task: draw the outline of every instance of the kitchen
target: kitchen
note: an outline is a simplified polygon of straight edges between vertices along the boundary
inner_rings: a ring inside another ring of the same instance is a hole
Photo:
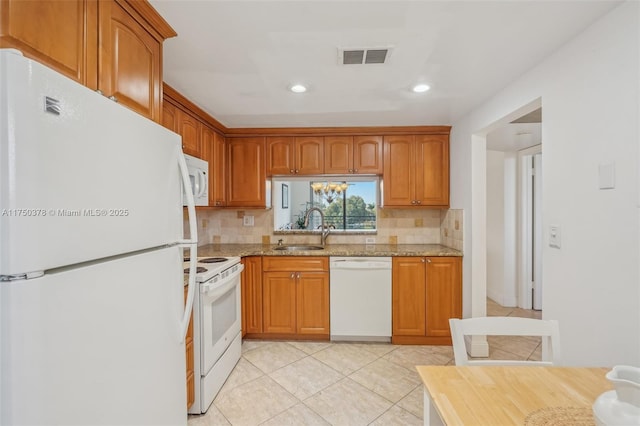
[[[628,337],[638,335],[638,206],[637,41],[637,6],[632,2],[610,4],[596,14],[570,37],[559,40],[533,55],[529,65],[517,73],[503,77],[503,82],[485,93],[456,118],[440,118],[431,123],[450,126],[450,190],[449,207],[458,217],[458,228],[443,210],[379,209],[377,244],[406,243],[415,235],[417,240],[441,243],[447,226],[460,232],[457,244],[464,255],[462,262],[462,308],[464,317],[484,315],[486,279],[483,275],[483,179],[483,134],[513,112],[541,98],[544,105],[545,177],[543,222],[545,227],[557,223],[563,226],[563,247],[559,250],[547,247],[543,250],[546,292],[544,317],[560,319],[568,362],[577,365],[612,365],[616,363],[635,364],[640,356],[637,338]],[[285,244],[318,244],[319,235],[278,234],[273,228],[273,210],[239,207],[232,209],[199,208],[198,213],[199,245],[234,243],[262,244],[265,236],[272,245],[282,238]],[[69,56],[56,58],[55,48],[45,54],[45,63],[62,69],[93,89],[109,70],[110,62],[103,59],[99,76],[78,66],[87,63]],[[187,29],[178,16],[174,18],[163,12],[172,2],[151,2],[178,34],[174,39],[163,25],[156,38],[166,37],[164,80],[171,88],[179,88],[167,70],[169,42],[177,42]],[[222,134],[215,129],[228,127],[232,138],[253,137],[234,133],[233,128],[272,127],[256,118],[253,125],[231,125],[238,117],[206,114],[224,124],[211,123],[213,143],[204,145],[214,147]],[[609,191],[597,190],[598,164],[613,162],[616,167],[616,188]],[[381,112],[372,112],[366,121],[352,118],[352,126],[392,125]],[[122,104],[140,112],[145,110],[137,98],[127,93],[123,85],[117,95]],[[158,122],[165,111],[160,105],[162,89],[156,86],[155,100],[148,115]],[[35,32],[20,35],[37,38],[36,42],[22,49],[37,57],[37,47],[51,49]],[[352,242],[354,237],[330,234],[327,245]],[[292,113],[290,122],[281,117],[280,127],[301,127]],[[195,55],[185,48],[181,53],[172,52],[176,62],[182,61],[180,55]],[[569,12],[554,11],[548,18],[558,20]],[[165,89],[165,96],[181,92],[193,101],[192,94]],[[366,245],[367,235],[359,235],[355,242]],[[254,227],[243,225],[246,217],[253,217]],[[69,17],[79,17],[78,7],[68,12]],[[288,102],[299,108],[300,98],[291,98]],[[114,85],[108,76],[102,92]],[[398,125],[422,125],[425,121],[398,123]],[[201,106],[187,105],[191,111],[202,110]],[[572,173],[567,177],[566,164],[572,164]],[[133,13],[127,2],[122,2],[129,14]],[[218,168],[211,173],[232,173]],[[2,2],[3,14],[9,2]],[[86,33],[89,41],[96,34]],[[325,122],[317,127],[331,126]]]

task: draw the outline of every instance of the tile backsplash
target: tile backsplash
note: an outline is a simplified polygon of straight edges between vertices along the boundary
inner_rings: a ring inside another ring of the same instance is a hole
[[[378,229],[376,234],[362,235],[348,235],[333,233],[328,238],[328,244],[365,244],[367,238],[375,238],[375,242],[379,244],[443,244],[458,250],[462,250],[462,210],[398,209],[378,209]],[[319,235],[305,234],[275,234],[273,228],[273,210],[211,210],[197,210],[199,245],[218,243],[275,244],[280,238],[287,244],[319,243]],[[244,226],[245,222],[249,222],[248,216],[253,216],[253,226]],[[188,232],[188,225],[185,220],[185,232]]]

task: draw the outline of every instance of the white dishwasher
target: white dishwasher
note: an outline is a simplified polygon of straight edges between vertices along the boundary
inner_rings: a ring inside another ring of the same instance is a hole
[[[390,257],[330,257],[330,330],[331,340],[366,341],[378,341],[387,342],[391,341],[392,321],[392,293],[391,284],[392,280],[391,267],[392,263]]]

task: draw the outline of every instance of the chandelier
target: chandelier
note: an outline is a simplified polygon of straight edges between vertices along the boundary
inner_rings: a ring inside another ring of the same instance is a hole
[[[349,185],[345,182],[339,183],[335,183],[329,182],[325,183],[319,182],[311,183],[311,187],[315,194],[319,196],[324,197],[329,204],[333,202],[337,198],[345,191],[346,191]]]

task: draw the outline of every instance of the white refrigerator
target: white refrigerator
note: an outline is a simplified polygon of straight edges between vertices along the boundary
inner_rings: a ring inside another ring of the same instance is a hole
[[[187,423],[184,337],[192,303],[183,304],[183,250],[196,248],[196,223],[190,222],[191,240],[183,239],[182,185],[189,185],[179,136],[11,49],[1,49],[0,60],[0,425],[178,425]],[[190,218],[195,216],[191,195]],[[192,301],[194,288],[192,279],[189,294]]]

